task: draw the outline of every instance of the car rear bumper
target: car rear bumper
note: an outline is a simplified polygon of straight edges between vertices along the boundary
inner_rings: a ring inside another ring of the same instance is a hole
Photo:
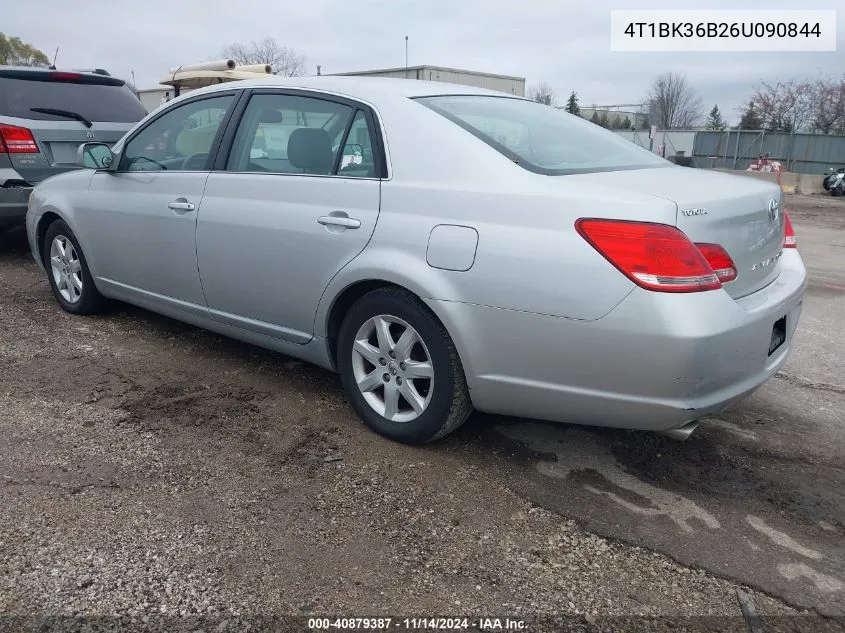
[[[0,187],[0,224],[4,224],[22,221],[26,215],[29,196],[33,189],[32,187]]]
[[[485,412],[573,423],[647,430],[668,430],[717,413],[773,376],[787,360],[807,285],[805,267],[797,251],[789,249],[782,255],[780,276],[767,287],[735,301],[724,290],[685,294],[656,293],[636,288],[611,313],[596,321],[583,321],[453,302],[429,302],[454,335],[463,360],[474,406]],[[768,351],[774,323],[786,316],[786,341],[769,356]]]

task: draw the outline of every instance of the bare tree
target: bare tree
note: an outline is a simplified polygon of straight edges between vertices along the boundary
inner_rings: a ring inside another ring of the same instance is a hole
[[[819,78],[814,85],[814,102],[812,126],[815,131],[825,134],[845,134],[845,76],[838,80],[834,80],[827,78]]]
[[[540,103],[551,106],[556,105],[556,95],[554,91],[546,81],[542,81],[541,83],[529,90],[529,98]]]
[[[808,128],[812,122],[814,112],[817,108],[817,92],[814,85],[810,82],[800,82],[794,79],[784,81],[778,81],[774,83],[761,82],[752,98],[763,128],[768,131],[791,132],[797,132]]]
[[[670,72],[658,77],[652,85],[646,98],[649,108],[649,118],[651,123],[664,130],[677,129],[688,129],[696,126],[700,120],[702,111],[702,100],[688,83],[684,75]]]
[[[269,64],[275,74],[291,77],[296,76],[301,76],[305,74],[305,56],[288,47],[281,45],[272,37],[267,37],[260,41],[253,41],[249,43],[234,43],[224,48],[221,53],[224,57],[234,60],[238,65]]]

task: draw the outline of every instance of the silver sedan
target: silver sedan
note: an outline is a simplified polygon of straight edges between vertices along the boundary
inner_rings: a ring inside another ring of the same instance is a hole
[[[807,276],[776,184],[674,165],[586,121],[532,101],[468,87],[417,81],[336,77],[270,78],[193,91],[150,114],[113,147],[89,142],[78,149],[82,169],[41,183],[30,198],[27,225],[32,254],[47,274],[59,306],[74,314],[94,314],[110,299],[124,301],[339,372],[350,403],[369,428],[404,443],[428,442],[455,430],[473,410],[559,421],[689,434],[698,421],[726,407],[770,378],[785,363],[801,310]]]

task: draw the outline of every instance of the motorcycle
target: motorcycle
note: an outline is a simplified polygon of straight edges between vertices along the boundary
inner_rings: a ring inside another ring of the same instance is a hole
[[[830,173],[823,179],[823,188],[834,196],[845,195],[845,168],[840,168],[837,170],[830,168]]]

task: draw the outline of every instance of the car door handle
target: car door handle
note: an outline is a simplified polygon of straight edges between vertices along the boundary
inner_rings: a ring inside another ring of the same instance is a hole
[[[168,208],[174,211],[178,211],[185,212],[194,211],[196,207],[194,204],[186,201],[173,201],[168,204]]]
[[[317,218],[318,223],[325,226],[334,226],[349,229],[356,229],[360,227],[361,223],[359,220],[349,217],[345,215],[330,215]]]

